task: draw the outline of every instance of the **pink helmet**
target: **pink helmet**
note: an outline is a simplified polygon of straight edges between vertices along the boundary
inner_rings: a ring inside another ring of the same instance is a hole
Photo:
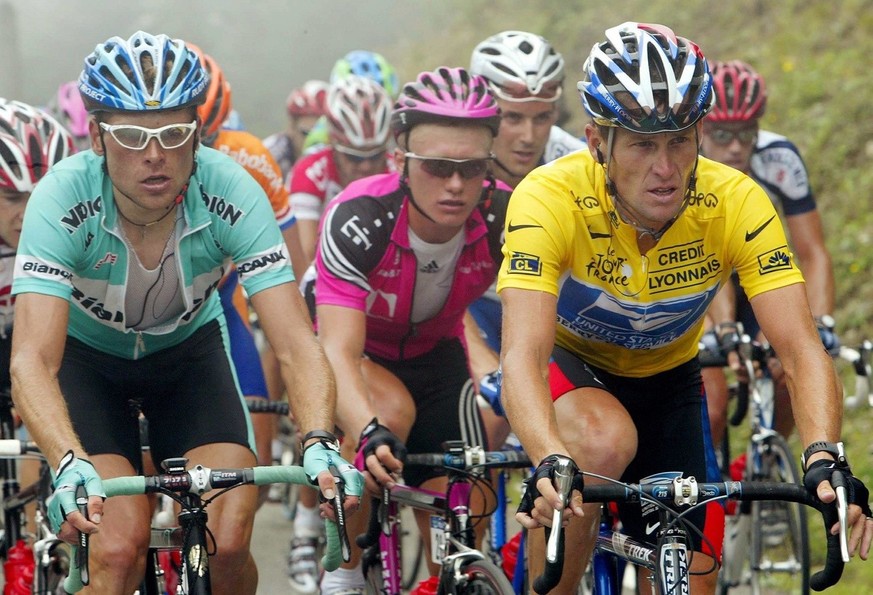
[[[500,110],[483,76],[472,75],[463,68],[440,67],[434,71],[420,73],[415,81],[404,85],[396,103],[392,119],[392,127],[396,136],[408,131],[418,124],[465,121],[486,125],[496,137],[500,123]]]
[[[53,98],[48,102],[47,109],[75,138],[88,137],[88,115],[78,89],[77,81],[70,81],[61,84]]]
[[[750,65],[737,60],[726,62],[712,62],[711,67],[715,97],[715,106],[707,117],[708,122],[743,122],[760,118],[765,111],[767,95],[763,78]]]
[[[309,80],[300,87],[291,91],[287,99],[286,103],[289,116],[293,117],[306,116],[320,116],[325,114],[329,84],[323,81],[317,80]]]
[[[31,192],[36,184],[54,164],[75,152],[71,135],[57,121],[45,112],[27,104],[0,98],[0,188],[8,189],[19,192]]]

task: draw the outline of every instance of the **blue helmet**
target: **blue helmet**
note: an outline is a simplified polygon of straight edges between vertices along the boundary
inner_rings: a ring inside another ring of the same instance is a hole
[[[184,41],[138,31],[127,40],[115,36],[97,46],[93,52],[85,58],[84,68],[79,77],[78,84],[79,91],[89,112],[102,111],[136,111],[169,110],[198,105],[205,101],[209,78],[196,53],[187,47]]]
[[[334,83],[338,80],[344,79],[351,75],[361,76],[373,80],[385,89],[392,98],[397,98],[400,88],[398,76],[394,67],[386,61],[384,57],[378,53],[364,50],[355,50],[350,52],[336,62],[330,74],[330,83]]]
[[[595,44],[584,66],[584,79],[577,84],[584,106],[597,124],[620,127],[639,133],[653,133],[682,130],[693,126],[711,109],[714,102],[712,77],[706,60],[698,46],[689,40],[675,35],[672,30],[662,25],[627,22],[606,31],[606,41]]]

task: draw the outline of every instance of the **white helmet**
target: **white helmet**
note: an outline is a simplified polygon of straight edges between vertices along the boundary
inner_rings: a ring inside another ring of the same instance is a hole
[[[472,54],[470,72],[486,77],[492,90],[499,98],[509,101],[556,101],[560,96],[564,73],[564,60],[546,39],[536,34],[519,31],[505,31],[490,37],[477,45]]]
[[[350,75],[331,84],[327,97],[326,114],[332,138],[340,144],[351,148],[368,148],[384,145],[389,137],[392,102],[388,92],[371,79],[356,75]]]

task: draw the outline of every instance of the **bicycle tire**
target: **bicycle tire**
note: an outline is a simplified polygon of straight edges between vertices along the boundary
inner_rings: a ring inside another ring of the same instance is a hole
[[[515,595],[514,590],[502,570],[492,563],[484,559],[469,562],[463,565],[460,570],[462,578],[457,587],[450,595]],[[441,582],[437,594],[449,595]]]
[[[425,554],[424,542],[420,535],[413,517],[410,522],[401,524],[401,551],[405,553],[402,567],[401,587],[406,591],[410,591],[418,584],[419,574],[424,564]],[[407,556],[405,552],[413,552],[413,556]]]
[[[777,514],[773,509],[773,504],[763,501],[755,501],[751,505],[752,523],[749,552],[750,558],[750,587],[753,595],[809,595],[809,543],[806,507],[801,504],[781,502],[776,504],[786,512],[786,525],[782,534],[766,534],[767,514]],[[787,441],[781,435],[773,435],[764,439],[760,449],[760,469],[749,469],[752,479],[800,484],[801,478]],[[755,464],[752,451],[748,458],[750,467]],[[774,523],[770,520],[771,529]]]

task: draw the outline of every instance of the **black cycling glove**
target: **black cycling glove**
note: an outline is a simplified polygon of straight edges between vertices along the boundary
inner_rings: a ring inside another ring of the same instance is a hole
[[[564,455],[553,454],[548,456],[542,460],[535,470],[532,476],[525,481],[525,489],[518,508],[518,512],[529,514],[533,510],[535,501],[541,494],[536,486],[537,482],[543,478],[549,478],[554,486],[555,476],[555,466],[558,461],[569,461],[572,478],[571,485],[571,490],[578,490],[581,494],[584,484],[583,476],[575,462]]]
[[[388,445],[394,457],[402,461],[406,458],[407,450],[405,444],[385,426],[379,424],[378,419],[374,417],[361,433],[356,451],[359,455],[365,461],[370,454],[375,454],[377,447],[384,445]]]
[[[860,479],[853,475],[850,468],[847,464],[841,464],[833,460],[822,459],[811,463],[804,474],[803,481],[804,487],[815,496],[818,485],[823,481],[830,482],[834,470],[842,473],[846,480],[848,502],[859,506],[865,516],[869,517],[873,516],[869,502],[869,490]]]

